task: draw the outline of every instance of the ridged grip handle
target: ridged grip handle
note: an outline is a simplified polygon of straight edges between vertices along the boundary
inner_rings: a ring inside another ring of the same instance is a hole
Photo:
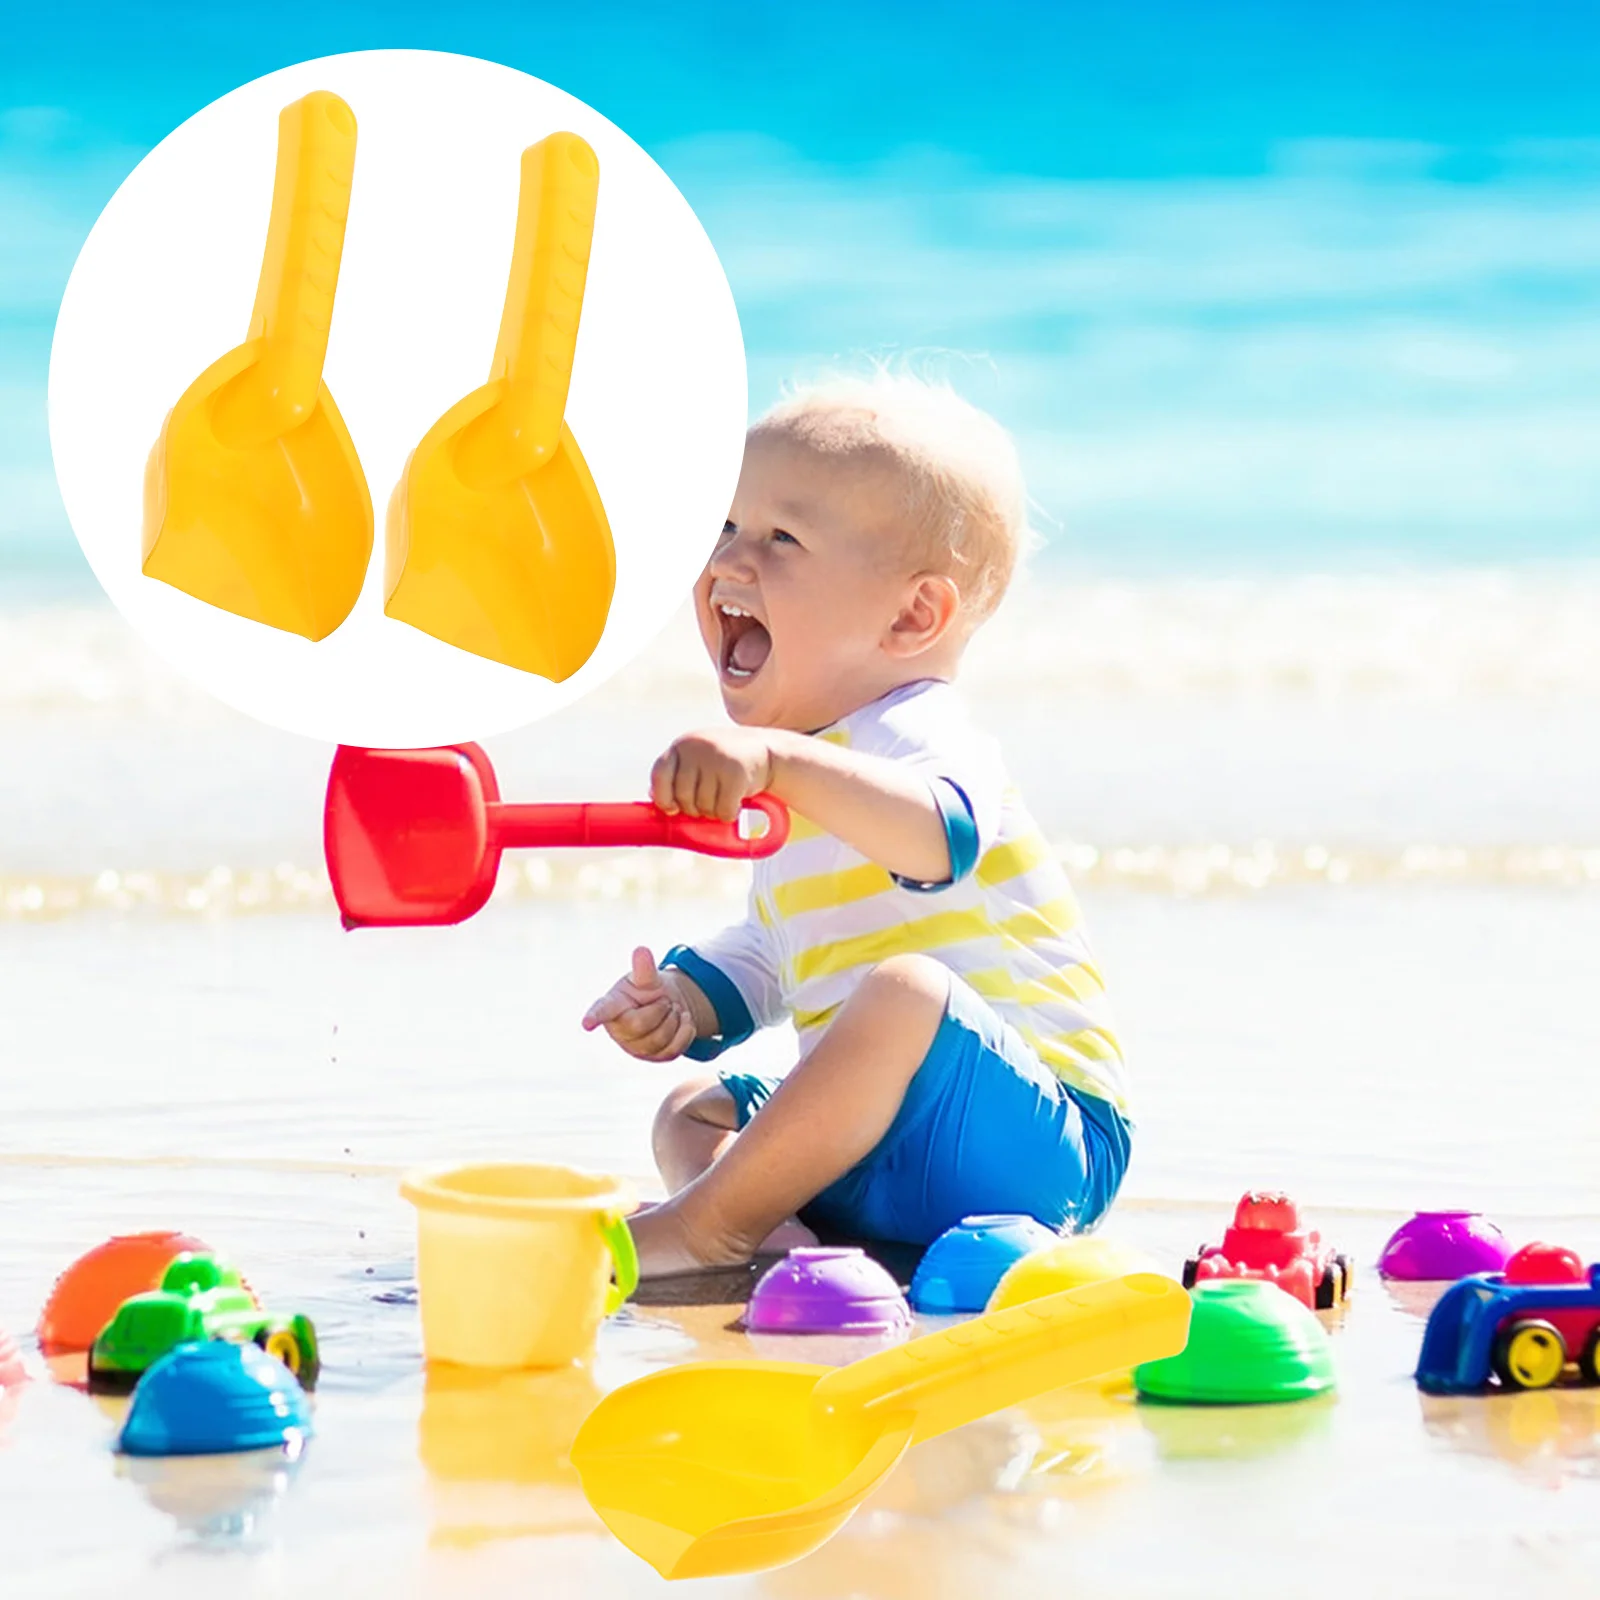
[[[218,430],[240,442],[257,442],[285,434],[305,421],[314,409],[321,383],[346,228],[358,132],[353,111],[337,94],[316,90],[284,108],[280,115],[276,173],[266,245],[248,337],[263,342],[262,354],[244,382],[231,385],[219,397]]]
[[[490,381],[507,380],[502,400],[463,429],[454,460],[463,482],[481,488],[502,484],[536,471],[556,451],[563,423],[586,284],[598,198],[599,162],[590,144],[573,132],[556,132],[524,151],[512,264]]]
[[[914,1417],[913,1442],[921,1441],[1055,1389],[1182,1351],[1187,1341],[1191,1301],[1177,1282],[1155,1274],[1134,1275],[1060,1292],[929,1335],[842,1367],[818,1382],[813,1403],[839,1421],[887,1428],[898,1413]]]

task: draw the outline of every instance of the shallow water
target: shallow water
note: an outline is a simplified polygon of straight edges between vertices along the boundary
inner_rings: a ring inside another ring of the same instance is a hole
[[[608,1536],[588,1508],[564,1452],[597,1395],[644,1370],[699,1354],[758,1354],[732,1324],[737,1305],[630,1308],[603,1329],[592,1365],[481,1381],[422,1368],[409,1270],[409,1217],[387,1176],[320,1170],[40,1166],[6,1171],[0,1226],[13,1242],[0,1271],[0,1314],[15,1325],[31,1316],[54,1271],[100,1222],[164,1216],[228,1241],[275,1303],[305,1307],[319,1321],[327,1369],[316,1403],[317,1435],[297,1464],[266,1456],[132,1463],[110,1453],[119,1407],[43,1380],[23,1388],[0,1425],[0,1498],[7,1534],[7,1596],[52,1597],[289,1593],[412,1596],[657,1593],[661,1580]],[[1199,1409],[1144,1406],[1091,1389],[1067,1390],[917,1448],[832,1543],[794,1567],[683,1592],[923,1600],[987,1593],[1059,1592],[1085,1596],[1280,1595],[1289,1569],[1300,1594],[1585,1594],[1600,1552],[1600,1390],[1447,1400],[1419,1396],[1410,1380],[1427,1293],[1394,1294],[1363,1269],[1356,1297],[1332,1326],[1341,1387],[1335,1399],[1281,1407]],[[1136,1204],[1122,1209],[1114,1229],[1171,1267],[1224,1220],[1218,1211]],[[1340,1245],[1369,1263],[1394,1217],[1325,1211],[1317,1219]],[[1549,1232],[1600,1255],[1600,1219],[1506,1219],[1518,1237]]]
[[[273,1460],[127,1464],[109,1453],[115,1418],[78,1392],[35,1382],[0,1426],[0,1508],[10,1563],[8,1597],[183,1596],[224,1582],[247,1594],[645,1594],[660,1580],[607,1537],[587,1509],[562,1452],[597,1393],[648,1367],[708,1351],[773,1354],[728,1331],[736,1307],[634,1308],[604,1329],[593,1368],[464,1390],[423,1374],[411,1284],[411,1216],[394,1191],[400,1163],[492,1153],[539,1155],[629,1175],[648,1193],[648,1118],[673,1070],[638,1065],[574,1028],[575,1013],[635,936],[659,940],[717,919],[734,901],[508,903],[457,929],[343,935],[325,914],[223,918],[97,913],[41,924],[0,924],[11,1099],[0,1148],[0,1326],[27,1329],[61,1265],[109,1232],[178,1224],[231,1250],[272,1303],[309,1310],[325,1342],[317,1437],[294,1471]],[[1599,890],[1317,889],[1182,901],[1116,891],[1084,897],[1127,1018],[1144,1112],[1131,1182],[1110,1226],[1170,1267],[1220,1227],[1243,1186],[1285,1183],[1364,1264],[1404,1209],[1465,1201],[1496,1211],[1516,1237],[1549,1236],[1600,1257],[1600,1200],[1593,1165],[1600,1016],[1571,1000],[1587,991]],[[1305,1594],[1576,1594],[1600,1557],[1600,1390],[1465,1401],[1424,1400],[1408,1380],[1421,1332],[1417,1295],[1390,1296],[1368,1270],[1337,1334],[1343,1389],[1335,1405],[1197,1413],[1062,1396],[920,1447],[836,1541],[792,1569],[724,1584],[721,1593],[926,1599],[983,1593],[1280,1596],[1287,1569]],[[783,1064],[783,1035],[758,1041],[756,1059]]]

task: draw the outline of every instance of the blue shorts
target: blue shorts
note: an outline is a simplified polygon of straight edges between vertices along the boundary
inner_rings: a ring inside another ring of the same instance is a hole
[[[1130,1147],[1130,1125],[1109,1103],[1073,1091],[1044,1066],[1019,1034],[960,978],[953,975],[945,1015],[890,1127],[876,1148],[802,1209],[801,1220],[847,1237],[925,1245],[969,1214],[1026,1213],[1053,1227],[1075,1230],[1092,1226],[1110,1206],[1125,1173]],[[731,1072],[719,1075],[735,1100],[741,1129],[757,1112],[782,1079]]]

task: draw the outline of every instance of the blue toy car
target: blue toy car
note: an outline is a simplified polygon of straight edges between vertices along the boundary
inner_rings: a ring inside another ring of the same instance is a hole
[[[1434,1394],[1461,1394],[1482,1391],[1496,1382],[1505,1389],[1542,1389],[1557,1383],[1573,1368],[1580,1383],[1600,1384],[1600,1263],[1586,1268],[1574,1252],[1545,1244],[1529,1244],[1510,1258],[1503,1273],[1482,1273],[1464,1278],[1447,1290],[1434,1307],[1426,1329],[1415,1378],[1420,1389]]]

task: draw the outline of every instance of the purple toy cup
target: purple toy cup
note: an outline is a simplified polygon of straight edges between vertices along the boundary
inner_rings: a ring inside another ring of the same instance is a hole
[[[892,1276],[859,1248],[803,1247],[793,1249],[760,1279],[747,1306],[744,1320],[747,1331],[770,1333],[874,1335],[904,1330],[911,1325],[909,1306]]]
[[[1463,1210],[1418,1212],[1391,1235],[1380,1256],[1377,1269],[1384,1278],[1406,1281],[1453,1281],[1475,1273],[1502,1271],[1511,1252],[1499,1228],[1479,1213]]]

